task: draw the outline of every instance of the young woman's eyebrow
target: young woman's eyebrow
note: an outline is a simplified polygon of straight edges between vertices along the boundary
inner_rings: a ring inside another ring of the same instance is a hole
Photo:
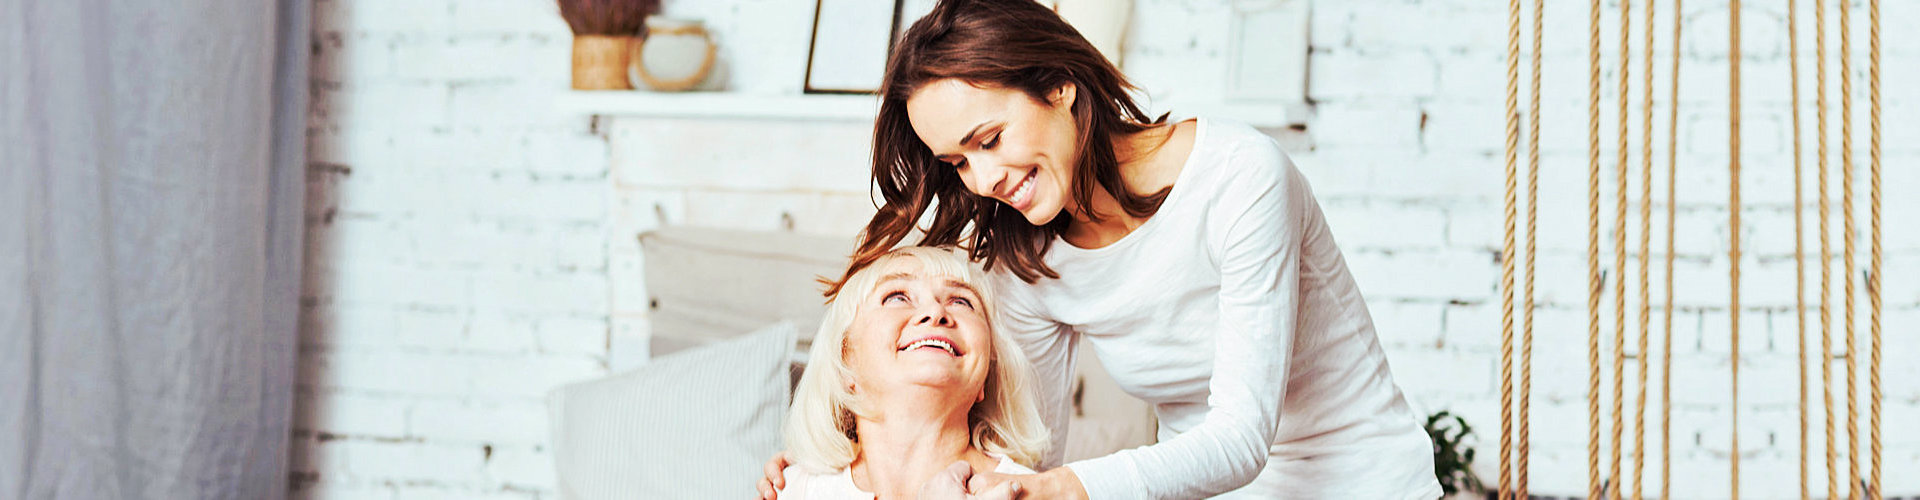
[[[965,147],[980,130],[988,124],[987,122],[982,122],[975,126],[970,130],[960,139],[958,143],[961,147]]]

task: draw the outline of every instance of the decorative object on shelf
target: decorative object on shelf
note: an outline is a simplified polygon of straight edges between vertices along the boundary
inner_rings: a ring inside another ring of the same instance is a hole
[[[574,34],[572,58],[572,88],[582,90],[631,89],[627,76],[630,47],[640,34],[648,16],[658,10],[659,0],[557,0],[560,12]]]
[[[654,91],[679,91],[692,89],[708,77],[716,59],[717,48],[701,21],[652,16],[646,19],[647,35],[645,39],[632,45],[631,62],[632,76],[636,82]]]
[[[805,93],[872,93],[877,91],[894,36],[902,21],[900,0],[816,0],[816,9],[804,86]]]
[[[1053,0],[1053,10],[1092,44],[1117,68],[1121,65],[1122,47],[1133,4],[1133,0]]]
[[[1300,0],[1235,3],[1230,30],[1226,91],[1228,99],[1292,103],[1304,100],[1309,46],[1308,30],[1310,17],[1308,2]]]

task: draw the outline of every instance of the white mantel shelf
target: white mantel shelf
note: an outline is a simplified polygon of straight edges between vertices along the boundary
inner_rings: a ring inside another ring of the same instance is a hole
[[[559,96],[557,106],[564,111],[580,114],[623,117],[688,118],[725,118],[798,120],[871,121],[877,111],[878,101],[870,95],[809,94],[787,95],[763,95],[723,92],[663,92],[615,90],[611,91],[566,91]]]
[[[867,95],[807,94],[785,95],[764,95],[726,92],[690,92],[674,93],[617,90],[613,91],[566,91],[557,98],[557,107],[567,113],[614,117],[669,118],[726,118],[776,120],[792,120],[871,121],[878,108],[876,97]],[[1263,128],[1281,128],[1305,124],[1307,106],[1265,102],[1220,102],[1216,103],[1173,103],[1169,106],[1149,108],[1154,115],[1170,109],[1177,111],[1176,117],[1202,116],[1232,120]]]

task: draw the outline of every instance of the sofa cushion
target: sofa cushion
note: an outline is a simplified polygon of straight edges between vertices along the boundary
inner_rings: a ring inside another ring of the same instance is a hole
[[[563,386],[548,395],[558,486],[562,499],[634,498],[746,498],[756,495],[754,484],[761,475],[761,464],[780,449],[780,429],[789,397],[789,363],[798,329],[792,322],[781,322],[752,333],[654,359],[634,370],[606,378]]]

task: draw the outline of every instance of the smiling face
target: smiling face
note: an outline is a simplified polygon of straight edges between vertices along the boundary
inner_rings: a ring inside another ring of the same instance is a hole
[[[1070,111],[1077,88],[1069,83],[1050,93],[1046,102],[1039,102],[1022,91],[992,86],[976,86],[958,79],[949,78],[930,82],[913,92],[906,102],[908,117],[915,134],[941,162],[953,169],[971,193],[1000,201],[1021,213],[1033,225],[1045,225],[1071,206],[1070,190],[1078,157],[1076,127]]]
[[[864,398],[886,398],[889,393],[921,387],[935,387],[967,402],[979,399],[994,357],[991,328],[982,297],[960,277],[931,272],[916,258],[896,258],[877,264],[881,278],[873,291],[862,298],[847,336],[845,358],[854,378],[855,393]]]

